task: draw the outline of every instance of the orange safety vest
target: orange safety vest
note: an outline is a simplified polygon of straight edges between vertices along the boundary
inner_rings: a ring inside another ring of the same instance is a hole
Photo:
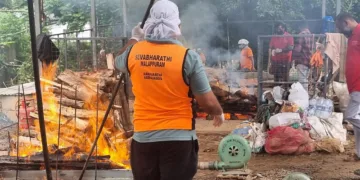
[[[135,96],[133,121],[134,125],[134,131],[139,132],[159,130],[190,130],[195,129],[195,122],[193,117],[192,100],[189,86],[185,81],[183,68],[186,55],[188,50],[181,45],[171,44],[157,44],[146,41],[142,41],[135,44],[130,51],[127,60],[127,66],[131,79],[133,85],[132,90]]]

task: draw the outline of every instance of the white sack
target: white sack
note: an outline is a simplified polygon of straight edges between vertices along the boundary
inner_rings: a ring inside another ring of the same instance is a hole
[[[310,123],[311,127],[310,134],[311,138],[316,139],[314,140],[319,140],[327,138],[332,138],[340,140],[345,146],[347,140],[346,138],[347,134],[347,130],[343,127],[342,123],[343,119],[343,114],[341,113],[333,113],[331,117],[330,118],[326,120],[320,119],[314,116],[310,117],[308,117],[308,122]]]

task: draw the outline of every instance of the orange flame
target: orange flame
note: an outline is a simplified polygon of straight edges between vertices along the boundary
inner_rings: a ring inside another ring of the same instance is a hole
[[[79,153],[78,151],[85,153],[89,153],[96,136],[97,130],[102,122],[102,117],[89,117],[88,122],[88,127],[84,130],[79,130],[74,122],[75,121],[59,115],[59,111],[60,107],[58,99],[53,92],[53,88],[51,88],[46,84],[42,82],[44,108],[46,105],[46,110],[44,113],[46,123],[47,141],[48,145],[58,145],[58,139],[59,117],[60,119],[60,130],[59,145],[58,149],[70,148],[63,157],[69,158],[73,158],[75,153]],[[111,162],[128,169],[131,167],[128,165],[129,156],[126,142],[122,136],[115,136],[122,132],[115,127],[112,118],[108,118],[103,130],[97,143],[97,155],[101,156],[110,155]],[[21,157],[31,156],[37,152],[42,152],[41,143],[40,146],[26,145],[19,146],[19,153]],[[49,80],[53,80],[55,77],[57,68],[57,64],[52,64],[43,66],[42,78]],[[84,109],[97,111],[97,97],[92,97],[89,101],[85,102]],[[100,99],[99,104],[99,110],[106,110],[108,102],[102,102]],[[34,121],[36,132],[40,132],[40,129],[38,121]],[[55,152],[56,148],[49,148],[50,154]],[[37,140],[41,141],[41,137],[38,135]],[[16,155],[16,153],[12,153],[12,155]],[[93,155],[95,155],[95,151]]]

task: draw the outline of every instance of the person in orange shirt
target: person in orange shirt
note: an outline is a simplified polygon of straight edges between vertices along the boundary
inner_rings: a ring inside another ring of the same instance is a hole
[[[254,61],[252,49],[249,46],[248,48],[249,41],[245,39],[240,39],[238,43],[239,44],[240,52],[240,69],[243,71],[251,71],[255,70],[254,65]]]

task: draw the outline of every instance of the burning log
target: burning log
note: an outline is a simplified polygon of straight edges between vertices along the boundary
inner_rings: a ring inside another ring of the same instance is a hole
[[[77,109],[76,112],[76,116],[77,118],[86,119],[92,118],[96,117],[97,113],[97,111],[95,110]],[[68,117],[70,117],[74,118],[75,116],[75,109],[70,107],[62,106],[61,109],[61,115]],[[50,110],[52,110],[50,105],[45,102],[44,103],[44,110],[52,111]],[[103,111],[99,110],[98,113],[99,117],[103,117],[105,115],[105,111]],[[59,114],[59,109],[56,109],[55,113]]]
[[[85,97],[84,97],[80,95],[78,95],[79,91],[77,94],[75,92],[75,90],[73,90],[63,89],[62,92],[63,98],[64,96],[70,99],[75,100],[75,99],[77,100],[84,101]],[[53,91],[55,93],[59,96],[61,95],[61,91],[60,88],[54,88]],[[74,95],[76,94],[76,96]]]
[[[50,80],[55,79],[54,75],[47,77],[41,82],[46,85],[43,94],[44,116],[50,155],[64,155],[59,158],[59,169],[65,168],[80,169],[84,166],[82,162],[88,156],[87,151],[93,143],[97,128],[95,124],[98,116],[100,124],[105,114],[104,110],[109,102],[108,95],[112,92],[117,81],[113,76],[113,72],[107,71],[93,73],[83,72],[74,72],[67,70],[58,76],[56,82]],[[122,89],[117,96],[118,102],[113,108],[114,115],[107,120],[105,127],[101,133],[101,137],[98,143],[98,155],[111,155],[111,160],[116,164],[126,163],[128,159],[128,149],[122,148],[127,141],[125,141],[126,137],[131,133],[125,133],[132,130],[132,122],[130,121],[127,100],[122,85]],[[22,141],[24,145],[30,145],[30,137],[38,144],[41,139],[39,131],[39,123],[35,119],[35,129],[29,133],[24,132],[20,134],[25,137]],[[21,156],[39,154],[40,148],[34,149],[19,148]],[[36,169],[40,167],[41,162],[34,160],[31,155],[30,165],[35,164]],[[107,168],[110,166],[110,158],[108,157],[101,160]],[[38,113],[31,113],[30,116],[38,120]],[[99,104],[97,104],[97,89],[99,83]],[[118,117],[118,126],[114,126],[114,121],[116,115]],[[27,163],[20,164],[20,169],[29,165],[28,161]],[[76,157],[70,156],[76,153]],[[101,165],[99,161],[99,169],[101,169]],[[66,163],[73,165],[66,166]],[[0,158],[0,167],[2,163]],[[60,106],[61,108],[61,117],[60,114]]]
[[[16,157],[4,156],[0,157],[0,169],[3,170],[40,170],[43,168],[44,162],[42,155],[36,155],[28,157],[19,157],[19,169],[17,166]],[[58,169],[66,169],[81,170],[85,161],[84,159],[86,156],[81,157],[80,155],[75,154],[74,157],[69,157],[59,156],[58,163]],[[95,169],[95,165],[99,169],[113,169],[111,168],[117,169],[117,168],[121,169],[122,167],[111,164],[109,156],[100,156],[97,158],[95,156],[92,156],[89,162],[88,169]],[[56,168],[57,155],[54,154],[49,156],[50,164],[51,168]],[[94,162],[97,160],[98,158],[98,162]]]
[[[61,105],[62,105],[74,108],[79,108],[77,109],[83,108],[84,104],[84,102],[82,101],[77,101],[72,99],[64,98],[64,96],[61,100]],[[57,100],[60,104],[60,98],[57,98]]]
[[[69,70],[66,70],[60,74],[57,78],[61,81],[67,84],[78,91],[78,95],[82,97],[81,99],[85,101],[91,101],[92,97],[95,97],[96,95],[97,83],[96,83],[89,81],[84,80],[79,77],[73,72]],[[98,92],[101,94],[102,94],[102,92]]]
[[[28,145],[34,146],[41,147],[41,142],[35,138],[31,138],[31,140],[30,142],[30,138],[25,136],[19,136],[18,139],[19,137],[19,142],[20,146],[30,146]],[[17,138],[15,137],[11,139],[11,142],[14,144],[18,143],[17,142]]]
[[[255,95],[251,95],[249,94],[245,91],[241,89],[241,90],[236,91],[235,94],[237,96],[241,98],[242,99],[246,99],[252,102],[252,103],[256,103],[257,101],[257,97]]]
[[[80,100],[69,99],[63,96],[61,99],[61,105],[70,107],[79,109],[84,107],[84,102]],[[60,103],[60,97],[58,97],[54,96],[52,92],[44,92],[43,99],[44,102],[59,103]]]
[[[37,137],[38,133],[36,130],[30,130],[30,135],[28,130],[21,130],[19,133],[20,136],[24,136],[33,138]]]
[[[61,84],[57,83],[53,81],[42,78],[40,78],[41,82],[46,84],[51,85],[54,87],[61,88]],[[65,85],[63,85],[62,89],[63,87],[63,91],[64,90],[74,91],[75,93],[75,89],[69,87]]]
[[[74,130],[76,124],[76,129],[83,131],[88,127],[89,122],[78,118],[75,120],[74,118],[70,119],[65,119],[61,118],[60,123],[62,125],[71,124],[69,123],[74,123]],[[45,113],[44,112],[45,116],[44,118],[46,122],[48,122],[58,124],[58,122],[57,118],[56,118],[49,116],[46,115],[46,111]],[[31,117],[38,119],[38,114],[33,112],[31,112],[30,114],[30,118]]]
[[[210,85],[214,94],[215,94],[215,96],[219,97],[226,98],[231,94],[230,91],[230,90],[229,86],[227,86],[221,83],[217,82],[210,82]]]

